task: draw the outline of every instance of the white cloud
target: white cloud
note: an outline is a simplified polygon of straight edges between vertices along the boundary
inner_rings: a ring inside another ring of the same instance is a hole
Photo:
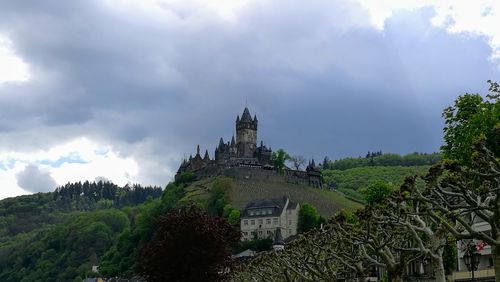
[[[48,191],[54,189],[53,185],[62,185],[68,182],[84,181],[105,178],[119,185],[124,185],[130,182],[137,182],[138,164],[134,159],[122,156],[111,146],[99,144],[86,138],[81,137],[47,150],[43,150],[28,152],[17,152],[11,151],[0,152],[0,184],[2,188],[0,192],[0,199],[36,191]]]
[[[29,79],[28,65],[19,57],[15,53],[13,49],[12,42],[7,37],[0,35],[0,84],[6,82],[13,81],[17,81],[21,82],[26,81]]]
[[[27,166],[23,170],[16,174],[17,184],[25,190],[32,192],[46,192],[53,191],[56,187],[56,182],[52,177],[49,171],[45,169],[41,169],[36,165],[31,164]]]

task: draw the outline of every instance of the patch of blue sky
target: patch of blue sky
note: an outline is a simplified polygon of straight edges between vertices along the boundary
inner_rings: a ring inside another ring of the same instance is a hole
[[[94,150],[94,154],[99,155],[106,155],[109,151],[109,149],[105,148],[99,148]]]
[[[9,170],[14,168],[16,161],[15,159],[9,158],[8,159],[0,160],[0,169],[3,170]]]
[[[64,156],[62,156],[55,161],[47,160],[42,160],[37,162],[38,164],[49,165],[54,168],[57,168],[61,166],[65,163],[69,163],[71,164],[78,163],[83,164],[88,162],[83,159],[78,153],[74,152],[73,152],[68,155]]]

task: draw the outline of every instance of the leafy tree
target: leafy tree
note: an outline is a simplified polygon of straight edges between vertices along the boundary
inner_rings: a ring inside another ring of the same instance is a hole
[[[235,209],[232,209],[228,216],[228,222],[232,225],[238,225],[240,220],[240,211]]]
[[[385,182],[381,181],[376,181],[373,183],[366,188],[362,188],[361,191],[364,197],[364,200],[369,204],[375,204],[380,203],[391,193],[395,191],[395,188],[391,185]]]
[[[300,208],[298,218],[298,231],[299,233],[303,233],[315,228],[319,227],[321,223],[321,218],[315,207],[310,204],[306,203],[305,203],[300,206]]]
[[[233,187],[234,183],[232,179],[223,177],[218,177],[214,182],[210,190],[210,195],[208,201],[207,209],[210,214],[220,216],[224,216],[224,209],[228,202],[228,195]],[[230,214],[228,209],[226,217]]]
[[[175,184],[177,185],[182,184],[186,184],[191,182],[195,180],[196,179],[196,175],[194,173],[190,172],[183,172],[178,176],[176,178]]]
[[[276,167],[280,173],[283,173],[285,165],[286,160],[290,160],[290,157],[288,153],[287,153],[282,149],[278,149],[277,151],[273,152],[271,156],[271,160]]]
[[[441,148],[446,158],[457,160],[462,164],[471,165],[474,141],[481,137],[485,138],[486,145],[493,153],[495,157],[500,157],[500,88],[498,84],[488,80],[490,93],[485,99],[478,94],[466,94],[456,99],[454,105],[449,107],[444,110],[443,115],[445,122],[444,135],[445,145]]]
[[[299,169],[305,164],[306,160],[303,156],[299,155],[295,156],[290,157],[290,161],[293,163],[293,167],[297,170],[301,170]]]
[[[229,260],[228,248],[236,244],[239,240],[240,234],[224,219],[217,217],[213,217],[195,208],[187,211],[168,213],[157,220],[157,229],[151,242],[143,249],[140,259],[140,273],[146,277],[148,281],[214,281],[224,276],[223,271],[228,264]]]
[[[236,254],[249,249],[258,252],[268,251],[272,249],[273,241],[274,240],[270,238],[258,239],[259,238],[247,241],[240,241],[233,251]]]

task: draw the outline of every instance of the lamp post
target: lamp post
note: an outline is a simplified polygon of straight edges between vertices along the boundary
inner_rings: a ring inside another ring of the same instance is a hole
[[[463,258],[464,258],[464,262],[467,268],[471,273],[471,281],[474,281],[474,271],[477,271],[481,254],[477,252],[473,246],[466,251]]]

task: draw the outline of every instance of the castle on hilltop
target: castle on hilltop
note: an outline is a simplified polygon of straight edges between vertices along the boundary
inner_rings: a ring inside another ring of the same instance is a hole
[[[310,186],[320,188],[322,187],[321,174],[320,170],[315,164],[314,160],[310,161],[305,171],[295,170],[285,168],[283,174],[278,173],[276,168],[271,161],[272,149],[265,146],[262,140],[257,147],[257,133],[258,121],[256,115],[252,118],[249,110],[246,106],[241,117],[238,115],[236,119],[236,140],[233,134],[232,140],[225,143],[221,137],[218,145],[215,150],[213,159],[211,159],[207,150],[202,158],[199,145],[195,156],[190,155],[189,159],[184,159],[177,172],[176,179],[182,172],[192,172],[199,179],[223,175],[236,178],[260,180],[265,181],[282,181],[286,182],[306,184]]]

